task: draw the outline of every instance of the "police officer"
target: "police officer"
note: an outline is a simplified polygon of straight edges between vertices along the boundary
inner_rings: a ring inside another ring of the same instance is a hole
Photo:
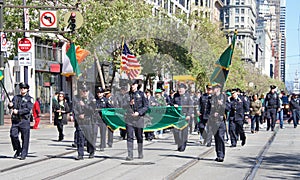
[[[266,110],[267,122],[267,131],[271,128],[272,131],[274,131],[274,127],[275,127],[277,111],[280,111],[280,102],[278,94],[276,92],[276,87],[275,85],[271,85],[270,87],[270,91],[267,94],[265,99],[264,106]]]
[[[226,96],[220,92],[222,87],[220,84],[214,84],[213,89],[213,94],[211,98],[211,103],[210,116],[209,123],[211,127],[210,131],[214,134],[215,144],[215,149],[217,157],[215,161],[219,162],[223,162],[224,161],[225,153],[225,147],[224,136],[226,131],[225,116],[226,100]]]
[[[126,107],[130,107],[129,105],[130,99],[129,95],[128,88],[127,86],[122,86],[121,89],[121,93],[116,94],[117,108],[122,108],[126,109]],[[120,138],[123,140],[127,139],[126,138],[126,129],[119,129],[120,133]]]
[[[103,120],[102,117],[102,113],[101,109],[106,108],[107,104],[107,100],[104,96],[104,91],[100,86],[96,91],[97,96],[96,99],[96,107],[98,111],[99,115],[98,117],[97,115],[97,122],[96,122],[100,129],[100,151],[104,151],[104,149],[106,146],[106,125]],[[98,130],[97,128],[97,132],[98,134]]]
[[[76,136],[76,140],[78,155],[75,159],[78,160],[83,160],[84,152],[84,146],[86,140],[87,150],[88,154],[89,152],[89,158],[94,158],[95,148],[95,137],[96,139],[94,120],[94,115],[96,107],[96,101],[93,96],[89,93],[89,91],[85,85],[82,85],[79,89],[79,96],[75,97],[74,100],[74,106],[75,126],[76,130],[75,132]]]
[[[141,159],[143,158],[143,137],[144,119],[141,117],[145,115],[145,114],[148,109],[149,105],[148,101],[143,91],[138,90],[141,88],[141,84],[139,80],[134,80],[131,85],[130,96],[130,109],[127,110],[129,110],[125,116],[126,125],[127,137],[127,145],[128,155],[126,159],[126,160],[130,161],[133,160],[133,147],[134,133],[136,137],[138,145],[138,158]]]
[[[300,118],[300,101],[298,97],[297,98],[297,94],[293,93],[292,92],[290,103],[289,101],[290,108],[292,112],[292,116],[294,125],[294,128],[297,128],[298,122]]]
[[[203,94],[200,98],[198,102],[199,108],[198,114],[200,119],[200,122],[198,123],[200,134],[204,139],[204,145],[207,141],[207,146],[210,147],[211,145],[212,137],[212,133],[210,132],[208,126],[206,131],[205,132],[205,128],[209,118],[211,107],[212,85],[207,85],[206,88],[206,93]]]
[[[231,147],[236,147],[237,140],[239,134],[242,141],[241,145],[244,146],[246,142],[246,138],[245,133],[243,128],[244,120],[244,112],[246,112],[247,106],[247,105],[243,100],[238,97],[238,93],[236,89],[233,89],[231,93],[232,93],[232,96],[228,102],[227,100],[226,109],[229,113],[229,131],[231,142]]]
[[[13,97],[12,102],[9,103],[8,106],[9,109],[12,109],[12,125],[10,131],[10,135],[13,148],[14,152],[15,150],[14,158],[19,158],[20,156],[20,160],[25,160],[27,156],[28,152],[30,133],[30,118],[32,115],[31,111],[33,107],[33,99],[28,93],[29,89],[29,85],[26,83],[20,83],[19,86],[20,90],[20,94]],[[22,146],[20,145],[19,134],[20,132],[21,134],[22,142]]]
[[[106,89],[104,92],[104,96],[106,100],[106,107],[104,108],[114,108],[114,103],[112,99],[113,99],[112,94],[111,96],[111,91],[110,89]],[[111,148],[113,143],[113,131],[109,128],[107,126],[108,138],[108,142],[107,144],[109,148]]]
[[[185,84],[181,83],[179,86],[178,93],[177,95],[174,95],[174,107],[182,106],[182,113],[185,117],[185,119],[189,125],[189,123],[190,119],[191,121],[191,116],[193,112],[193,104],[192,100],[190,96],[186,91],[187,87]],[[174,128],[173,130],[175,142],[176,143],[178,147],[177,149],[179,152],[183,152],[185,149],[187,144],[188,136],[188,127],[184,127],[186,128],[180,130]]]

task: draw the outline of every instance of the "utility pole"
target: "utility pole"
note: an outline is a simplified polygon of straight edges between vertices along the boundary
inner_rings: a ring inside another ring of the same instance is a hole
[[[1,85],[0,90],[0,125],[4,125],[4,103],[2,99],[2,89],[3,89]],[[0,31],[4,30],[3,29],[3,22],[4,24],[3,16],[4,0],[0,0]],[[4,58],[3,53],[0,49],[0,70],[3,71],[3,75],[4,73]],[[3,80],[2,78],[1,82]]]

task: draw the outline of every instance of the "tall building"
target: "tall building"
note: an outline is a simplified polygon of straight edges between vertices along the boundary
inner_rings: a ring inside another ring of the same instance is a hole
[[[285,82],[285,71],[286,53],[286,29],[285,25],[286,9],[286,0],[281,0],[280,7],[280,27],[281,43],[280,60],[280,77],[283,82]]]
[[[232,32],[236,29],[238,32],[237,41],[237,45],[242,51],[242,60],[253,63],[255,63],[256,59],[256,36],[255,32],[256,26],[256,16],[257,18],[256,9],[256,0],[223,0],[224,6],[221,13],[221,20],[223,23],[222,27],[223,31],[228,32]]]
[[[145,0],[146,3],[153,5],[153,14],[156,15],[159,13],[160,9],[164,9],[170,17],[171,16],[172,16],[180,14],[185,14],[187,19],[188,19],[191,13],[194,13],[204,18],[209,18],[211,22],[215,23],[220,21],[220,13],[223,6],[223,2],[220,0]]]

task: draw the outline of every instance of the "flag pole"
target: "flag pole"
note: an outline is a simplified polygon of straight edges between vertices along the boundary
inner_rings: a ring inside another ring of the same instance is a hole
[[[4,90],[7,97],[10,102],[11,102],[11,100],[5,87],[2,80],[0,80],[2,87]]]
[[[97,58],[96,49],[94,52],[94,56],[96,63],[100,79],[102,88],[104,91],[105,87],[104,80],[101,67],[99,61],[98,56]]]

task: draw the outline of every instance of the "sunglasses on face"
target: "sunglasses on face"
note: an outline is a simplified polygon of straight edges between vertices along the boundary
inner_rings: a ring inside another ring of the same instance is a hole
[[[61,96],[58,97],[65,97],[63,96],[59,95]]]

